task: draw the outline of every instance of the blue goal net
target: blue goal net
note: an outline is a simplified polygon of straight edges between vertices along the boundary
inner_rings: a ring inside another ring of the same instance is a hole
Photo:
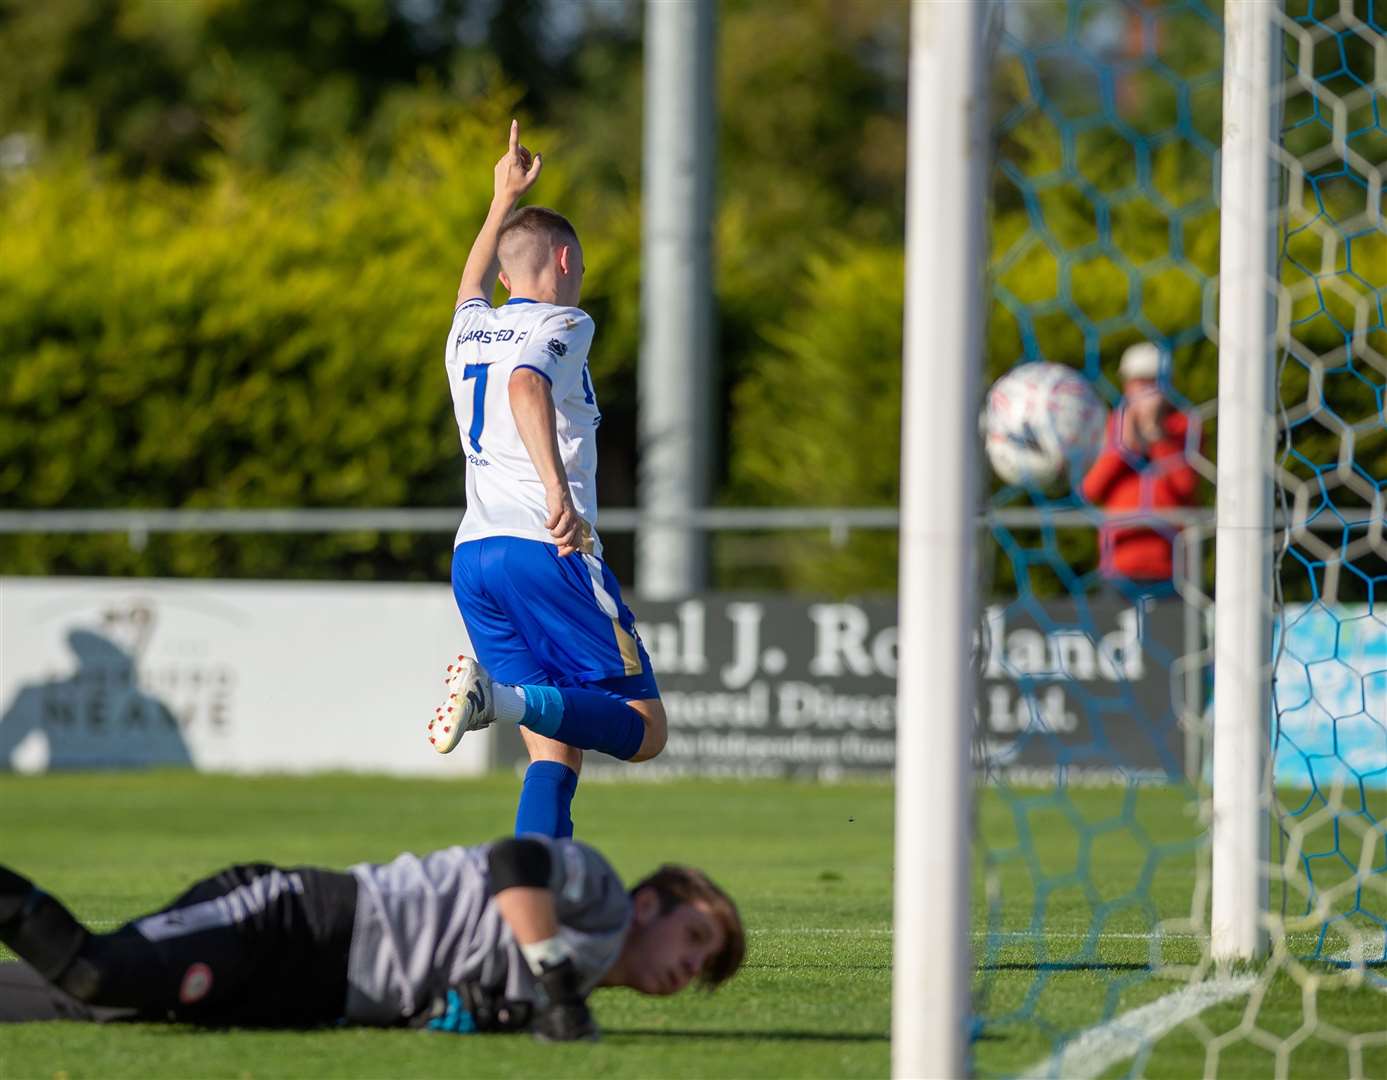
[[[973,1063],[979,1075],[1279,1074],[1304,1066],[1363,1076],[1387,1061],[1387,969],[1387,412],[1387,201],[1387,6],[1372,0],[1268,4],[1278,64],[1269,79],[1280,122],[1276,149],[1278,286],[1274,368],[1276,448],[1265,464],[1275,506],[1267,681],[1267,957],[1236,976],[1210,959],[1210,740],[1216,679],[1212,638],[1219,593],[1215,549],[1220,213],[1224,14],[1220,2],[1035,0],[998,6],[991,59],[992,170],[986,384],[1027,363],[1061,364],[1080,372],[1111,412],[1098,459],[1071,459],[1060,484],[989,480],[986,572],[978,637],[977,808],[974,891],[975,1009],[982,1023]]]

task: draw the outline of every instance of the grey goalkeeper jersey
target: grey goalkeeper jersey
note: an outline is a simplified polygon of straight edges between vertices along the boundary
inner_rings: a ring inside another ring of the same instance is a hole
[[[448,848],[422,856],[404,854],[387,864],[360,864],[349,868],[360,885],[349,959],[347,1017],[353,1023],[396,1026],[426,1012],[453,987],[473,982],[512,1001],[535,1001],[537,984],[491,897],[487,856],[490,845]],[[631,917],[631,902],[617,874],[600,854],[579,842],[533,836],[551,847],[551,884],[562,938],[571,948],[586,991],[595,986],[617,958]]]

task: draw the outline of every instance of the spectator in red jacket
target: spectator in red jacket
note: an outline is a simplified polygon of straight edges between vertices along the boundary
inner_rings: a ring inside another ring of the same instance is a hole
[[[1125,350],[1118,370],[1123,383],[1123,400],[1109,417],[1103,450],[1083,481],[1082,490],[1085,499],[1111,513],[1131,513],[1193,506],[1198,477],[1185,456],[1191,440],[1191,420],[1164,397],[1159,384],[1160,354],[1155,345],[1143,341]],[[1100,526],[1100,571],[1105,580],[1127,593],[1173,594],[1173,541],[1180,529],[1174,525],[1154,524],[1135,526]]]

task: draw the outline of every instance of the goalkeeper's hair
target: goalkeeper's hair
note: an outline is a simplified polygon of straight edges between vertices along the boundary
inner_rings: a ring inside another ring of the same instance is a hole
[[[517,232],[547,239],[551,247],[578,242],[577,230],[564,216],[551,209],[539,206],[525,206],[511,212],[504,220],[498,234],[498,244],[510,234]]]
[[[746,946],[745,932],[736,906],[729,896],[704,873],[694,868],[672,864],[665,864],[629,889],[632,896],[646,888],[653,889],[658,897],[660,915],[667,914],[681,904],[701,901],[706,904],[724,931],[724,944],[717,954],[712,957],[699,977],[700,986],[708,990],[714,989],[732,977],[744,962]]]

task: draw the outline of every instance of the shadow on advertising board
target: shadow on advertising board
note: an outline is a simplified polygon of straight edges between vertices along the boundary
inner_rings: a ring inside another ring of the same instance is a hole
[[[137,605],[108,613],[100,631],[88,628],[71,629],[64,637],[74,663],[72,671],[29,683],[20,688],[0,718],[0,768],[7,766],[26,772],[78,768],[136,766],[190,766],[193,760],[171,703],[141,685],[140,658],[153,626],[151,609]]]

